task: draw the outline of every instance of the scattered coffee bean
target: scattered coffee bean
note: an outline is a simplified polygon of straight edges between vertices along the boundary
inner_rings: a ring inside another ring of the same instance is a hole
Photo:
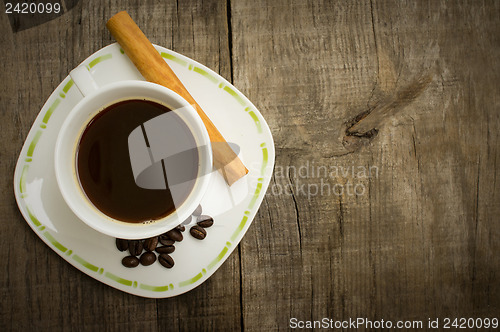
[[[170,255],[166,254],[160,254],[158,259],[161,265],[167,268],[172,268],[174,265],[174,261]]]
[[[189,231],[191,235],[197,239],[202,240],[206,238],[207,232],[204,228],[211,227],[214,222],[213,218],[207,215],[201,215],[202,211],[201,205],[199,205],[190,217],[185,220],[184,222],[173,229],[159,236],[140,240],[129,240],[116,238],[116,246],[119,251],[129,250],[131,256],[127,256],[122,259],[122,265],[128,268],[132,268],[136,267],[140,264],[144,266],[149,266],[158,260],[161,265],[167,268],[172,268],[174,265],[174,259],[169,255],[175,251],[175,242],[180,242],[184,239],[182,232],[186,231],[184,227],[192,222],[193,217],[197,219],[197,224],[191,227]],[[146,250],[145,254],[142,250]],[[163,245],[159,246],[160,242]],[[158,258],[156,254],[158,252]]]
[[[143,249],[143,242],[140,240],[130,240],[129,243],[129,251],[132,256],[138,256],[142,253]]]
[[[203,206],[199,205],[198,206],[193,213],[193,215],[197,217],[201,215],[202,211],[202,207]]]
[[[124,251],[128,249],[128,240],[116,238],[116,246],[119,251]]]
[[[151,237],[153,238],[149,238],[144,241],[144,249],[147,251],[154,251],[158,244],[158,237]]]
[[[190,234],[197,239],[202,240],[205,238],[207,233],[206,232],[203,228],[197,225],[196,225],[190,228]]]
[[[128,268],[130,268],[137,267],[139,264],[139,260],[137,257],[133,256],[127,256],[122,259],[122,265]]]
[[[156,261],[156,255],[152,252],[146,252],[142,254],[140,258],[140,263],[145,266],[148,266],[152,264]]]
[[[169,238],[175,241],[180,242],[183,240],[183,236],[181,232],[180,231],[176,229],[173,229],[165,233]]]
[[[202,226],[200,227],[206,228],[211,227],[213,224],[213,218],[209,216],[205,215],[203,215],[199,217],[199,222],[198,220],[197,225]]]
[[[162,253],[168,254],[173,253],[175,250],[175,246],[173,245],[164,245],[166,246],[161,246],[156,248],[155,251],[160,254],[164,254]]]
[[[169,246],[167,245],[172,245],[176,242],[175,241],[171,239],[167,236],[165,235],[161,235],[159,239],[159,242],[164,245]]]

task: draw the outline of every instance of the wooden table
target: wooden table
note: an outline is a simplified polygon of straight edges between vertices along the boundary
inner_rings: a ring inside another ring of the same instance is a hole
[[[500,163],[500,62],[500,2],[496,1],[309,1],[145,1],[65,1],[62,14],[47,20],[41,16],[16,18],[0,13],[1,76],[0,121],[0,250],[5,271],[0,278],[0,327],[4,330],[178,330],[241,329],[257,331],[288,329],[300,321],[330,319],[339,321],[353,319],[422,321],[425,328],[430,320],[459,317],[500,317]],[[158,300],[136,297],[106,286],[75,269],[44,244],[23,220],[14,199],[12,181],[16,159],[34,119],[51,92],[68,72],[93,52],[115,41],[105,27],[105,21],[120,10],[127,10],[151,41],[197,60],[226,77],[252,101],[267,120],[273,134],[277,151],[275,173],[263,203],[247,235],[221,268],[204,284],[182,296]],[[406,100],[402,94],[415,79],[431,79]]]

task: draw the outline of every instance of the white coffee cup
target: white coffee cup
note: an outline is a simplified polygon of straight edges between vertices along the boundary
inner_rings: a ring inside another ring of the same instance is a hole
[[[71,111],[61,127],[55,146],[55,172],[58,185],[64,199],[76,216],[89,226],[102,233],[113,237],[127,239],[140,239],[152,237],[163,233],[177,226],[189,217],[199,204],[208,187],[213,165],[213,159],[209,136],[201,119],[195,110],[187,101],[171,90],[162,86],[149,82],[133,80],[116,82],[100,87],[96,84],[91,75],[85,67],[81,66],[72,71],[70,75],[84,97]],[[144,99],[159,103],[173,110],[181,109],[177,114],[188,127],[196,143],[198,154],[198,175],[188,196],[173,212],[162,218],[146,223],[130,223],[114,219],[102,212],[93,205],[84,192],[77,177],[76,162],[76,155],[80,137],[90,121],[101,111],[107,107],[120,101],[132,99]]]

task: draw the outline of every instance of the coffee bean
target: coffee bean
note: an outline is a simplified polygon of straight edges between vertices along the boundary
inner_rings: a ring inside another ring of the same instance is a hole
[[[198,206],[193,213],[193,215],[197,217],[201,215],[202,211],[202,207],[203,206],[199,205]]]
[[[172,268],[174,265],[174,261],[170,255],[166,254],[160,254],[158,259],[161,265],[167,268]]]
[[[149,238],[144,241],[144,249],[147,251],[154,251],[158,244],[158,237],[151,237],[153,238]]]
[[[180,242],[183,240],[183,236],[181,232],[180,231],[176,229],[173,229],[165,233],[169,238],[175,241]]]
[[[206,228],[211,227],[213,224],[213,218],[209,216],[205,215],[199,217],[199,222],[198,220],[197,225],[202,226],[200,227]]]
[[[173,245],[164,245],[166,246],[161,246],[156,248],[155,251],[160,254],[164,254],[162,253],[168,254],[173,253],[175,250],[175,246]]]
[[[116,246],[119,251],[124,251],[128,249],[128,240],[116,238]]]
[[[146,252],[142,254],[140,258],[140,263],[145,266],[148,266],[152,264],[156,261],[156,255],[152,252]]]
[[[174,229],[181,231],[179,232],[184,232],[185,230],[185,228],[182,224],[175,227],[177,228]]]
[[[122,259],[122,265],[128,268],[130,268],[137,267],[139,264],[139,260],[137,257],[133,256],[127,256]]]
[[[143,242],[140,240],[130,240],[129,243],[129,251],[132,256],[138,256],[142,253],[143,249]]]
[[[175,241],[171,239],[166,235],[164,234],[159,237],[159,242],[164,245],[172,245],[176,242]]]
[[[190,228],[190,234],[197,239],[202,240],[205,238],[207,233],[206,232],[203,228],[197,225],[196,225]]]

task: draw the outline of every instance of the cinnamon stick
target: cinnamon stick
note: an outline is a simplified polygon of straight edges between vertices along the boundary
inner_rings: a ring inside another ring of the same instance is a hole
[[[177,93],[193,106],[202,120],[208,132],[212,145],[214,161],[214,165],[220,172],[229,186],[248,173],[247,169],[209,118],[191,95],[183,84],[140,29],[125,10],[113,16],[105,25],[146,80],[166,87]]]

